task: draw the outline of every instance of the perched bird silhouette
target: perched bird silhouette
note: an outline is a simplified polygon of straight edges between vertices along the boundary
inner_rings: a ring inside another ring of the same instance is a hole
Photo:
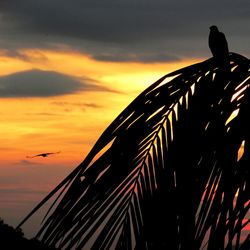
[[[60,151],[56,152],[51,152],[43,153],[32,156],[26,156],[26,158],[42,157],[48,157],[49,155],[56,154],[60,153]]]
[[[216,59],[219,64],[223,64],[228,62],[228,58],[229,54],[228,44],[225,36],[224,33],[223,33],[219,31],[217,26],[214,25],[210,27],[209,39],[208,40],[209,47],[214,58]]]

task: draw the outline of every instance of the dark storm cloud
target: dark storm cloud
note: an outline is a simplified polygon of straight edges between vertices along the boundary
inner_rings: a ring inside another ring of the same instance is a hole
[[[174,0],[157,0],[153,1],[145,0],[104,0],[77,0],[73,1],[59,0],[13,0],[0,2],[1,20],[0,28],[2,32],[0,44],[10,49],[22,47],[52,47],[58,44],[66,44],[75,48],[90,53],[95,59],[111,61],[126,61],[135,60],[130,54],[135,54],[138,61],[167,61],[171,58],[180,57],[188,55],[196,56],[195,52],[208,55],[207,41],[208,29],[210,25],[215,24],[222,28],[232,40],[232,47],[239,46],[243,51],[248,49],[250,29],[250,0],[223,0],[219,1],[211,0],[206,2],[195,0],[178,1]],[[142,56],[143,52],[148,52],[150,56]],[[165,56],[159,56],[163,52]]]
[[[79,80],[69,76],[55,72],[51,71],[30,70],[12,74],[5,76],[0,77],[0,97],[4,98],[5,97],[45,97],[62,95],[74,93],[80,91],[110,91],[103,87],[91,84],[87,82],[83,82]]]

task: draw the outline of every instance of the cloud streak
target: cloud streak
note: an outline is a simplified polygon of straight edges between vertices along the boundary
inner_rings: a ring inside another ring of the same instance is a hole
[[[88,80],[82,80],[66,75],[52,71],[31,70],[27,71],[24,71],[0,77],[0,98],[31,97],[43,97],[58,96],[63,95],[70,94],[82,91],[113,91],[102,86],[99,86],[88,82]]]
[[[88,108],[102,108],[102,106],[95,103],[90,102],[92,103],[78,102],[74,102],[58,101],[53,101],[55,102],[51,102],[51,104],[62,107],[71,107]]]
[[[14,164],[16,165],[31,166],[37,165],[41,165],[43,164],[32,161],[25,160],[21,160],[18,162]]]

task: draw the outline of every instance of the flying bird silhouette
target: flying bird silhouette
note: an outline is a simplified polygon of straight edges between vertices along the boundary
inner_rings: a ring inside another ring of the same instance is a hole
[[[56,154],[60,153],[60,151],[56,152],[51,152],[43,153],[32,156],[26,156],[26,158],[42,157],[48,157],[49,155]]]
[[[213,56],[217,61],[218,63],[223,64],[221,63],[226,63],[228,60],[229,53],[228,44],[225,36],[224,33],[220,32],[217,26],[214,25],[210,27],[209,39],[208,40],[209,47]]]

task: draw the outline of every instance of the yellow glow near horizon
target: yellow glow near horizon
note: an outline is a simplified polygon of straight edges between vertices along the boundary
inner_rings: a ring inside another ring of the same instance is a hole
[[[0,52],[0,76],[2,76],[26,70],[36,69],[48,71],[53,71],[75,77],[81,81],[87,80],[91,81],[95,84],[114,91],[109,92],[103,91],[96,92],[92,91],[80,92],[73,94],[60,96],[39,98],[0,98],[1,107],[0,112],[3,122],[0,123],[0,127],[2,143],[0,150],[2,154],[2,162],[6,162],[13,161],[17,162],[25,157],[25,155],[39,153],[46,150],[61,150],[60,161],[69,161],[75,159],[81,160],[88,152],[103,131],[128,104],[143,90],[164,75],[172,71],[196,62],[198,60],[181,61],[174,63],[159,63],[147,64],[131,62],[123,62],[119,63],[96,61],[89,56],[71,51],[27,50],[22,50],[18,53],[22,56],[13,58]]]

